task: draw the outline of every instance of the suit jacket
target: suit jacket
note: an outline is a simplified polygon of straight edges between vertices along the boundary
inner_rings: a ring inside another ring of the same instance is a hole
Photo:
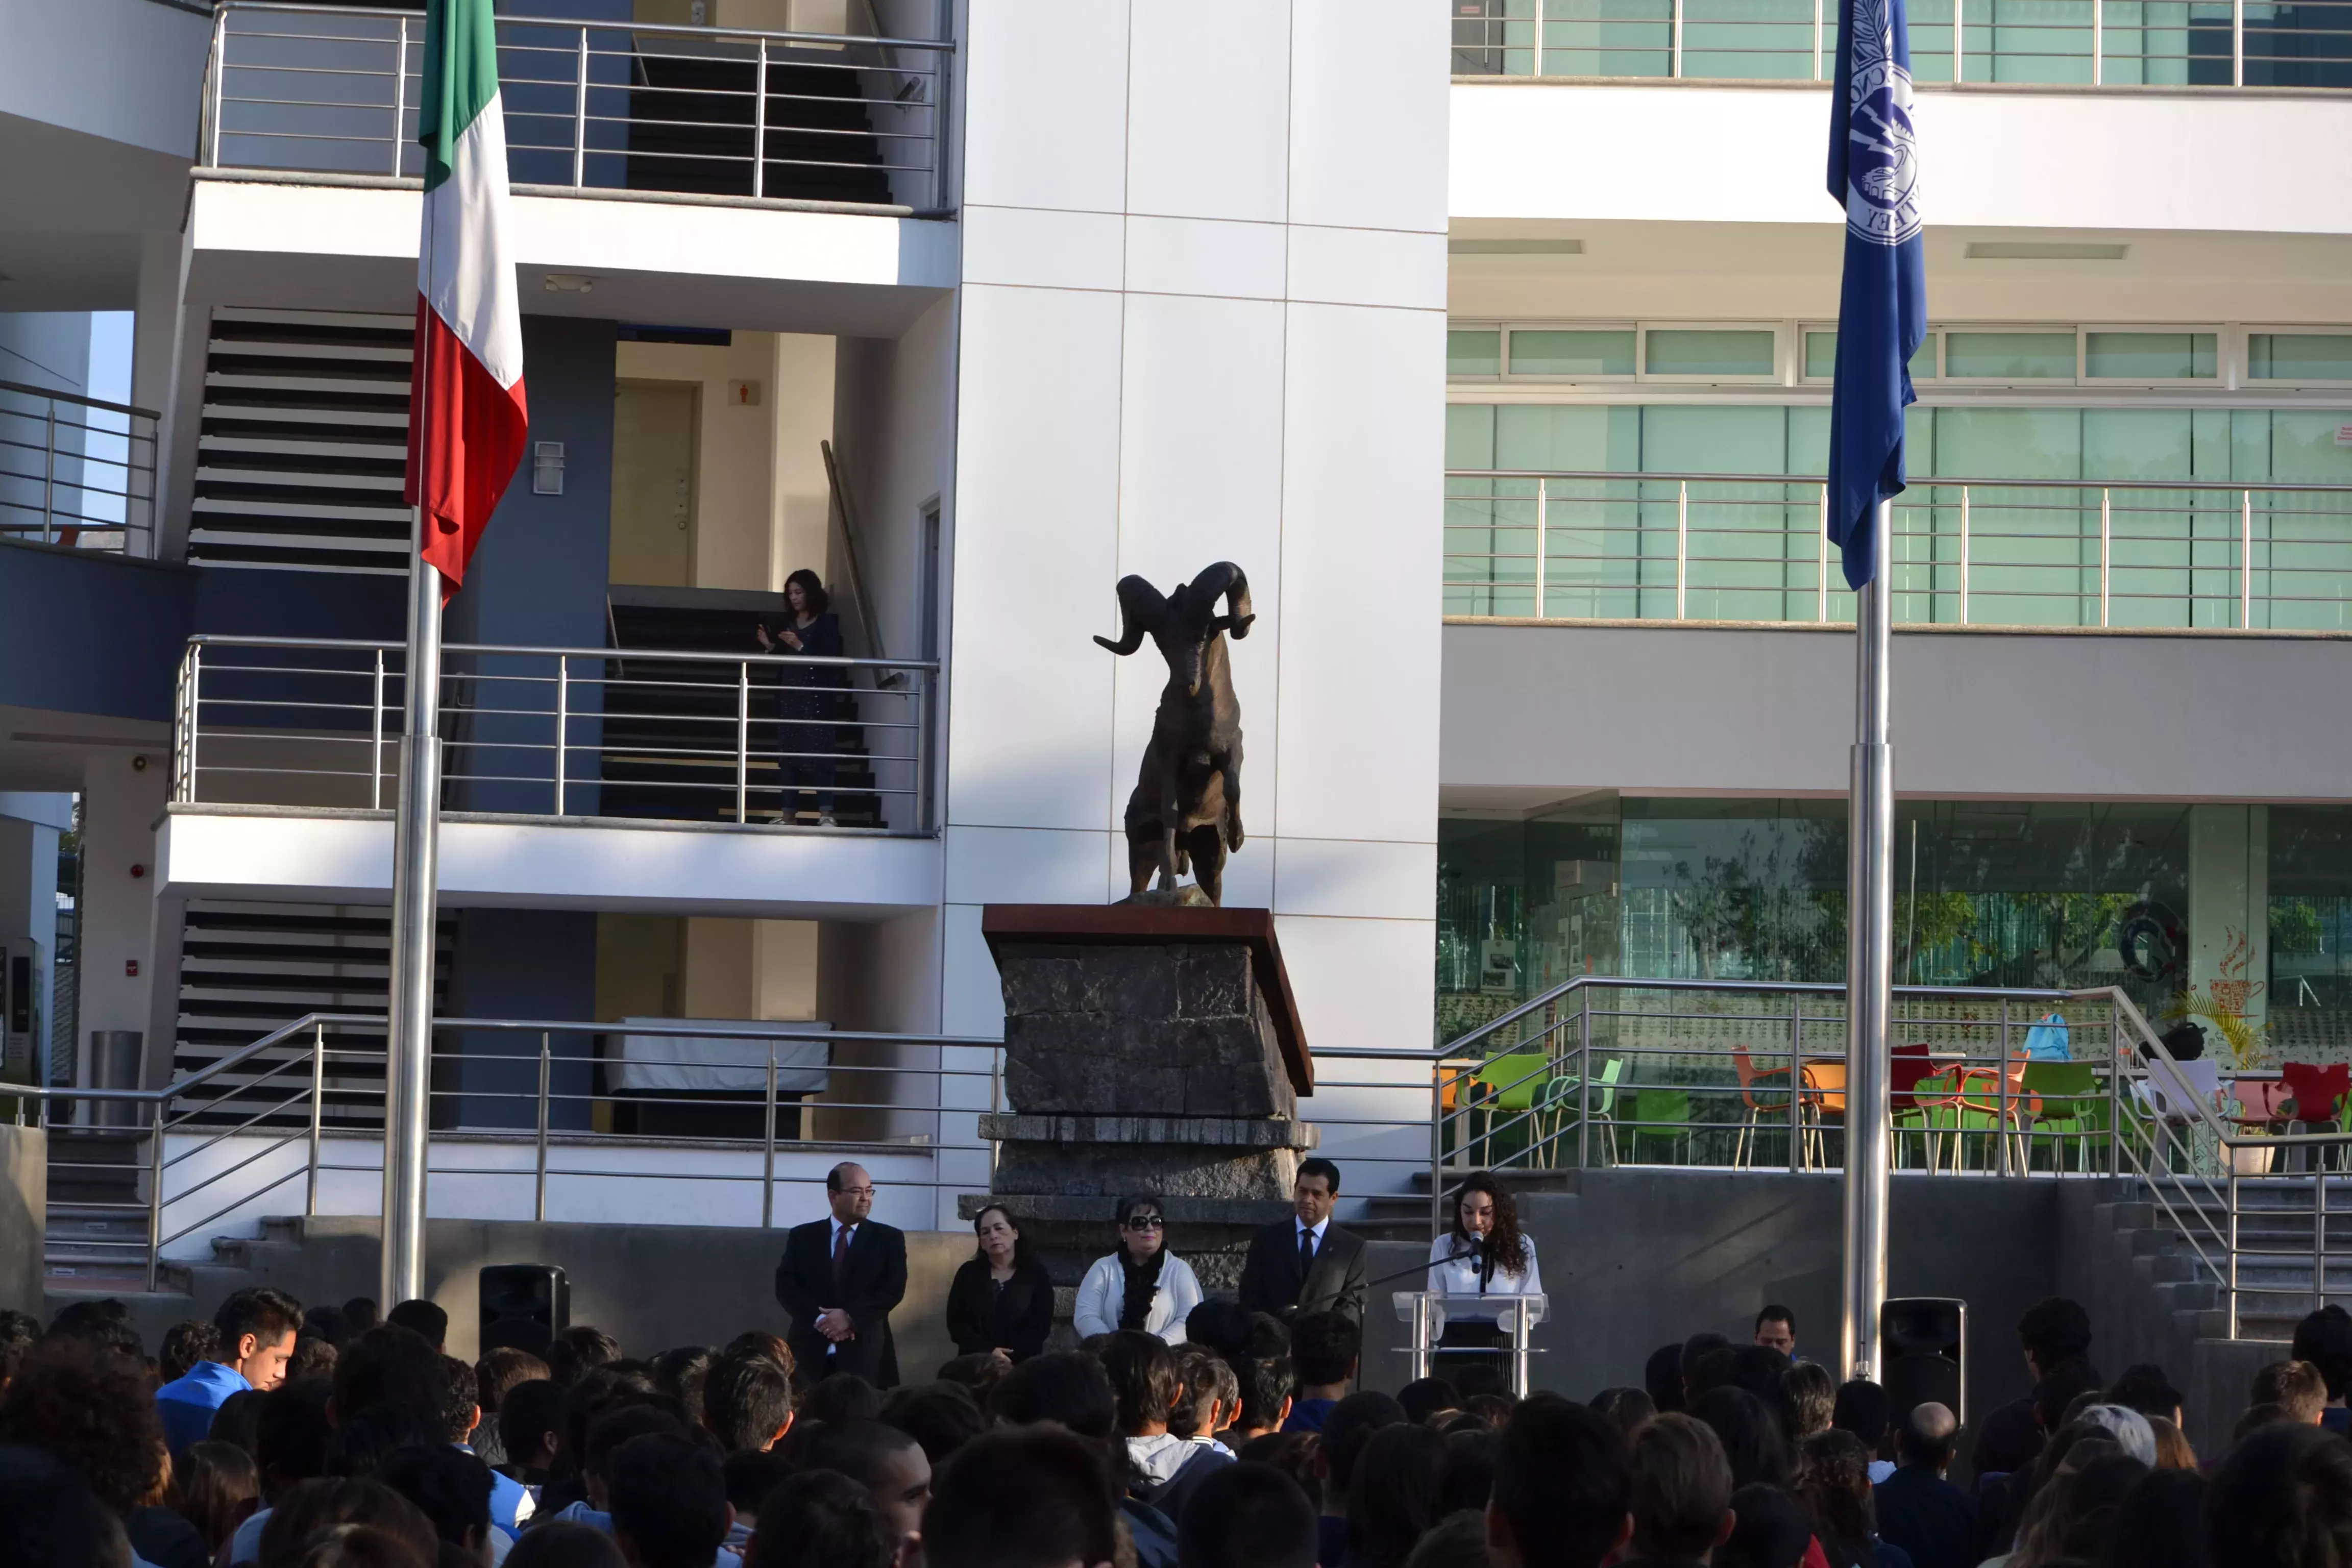
[[[854,1373],[880,1388],[895,1387],[899,1377],[888,1314],[901,1300],[907,1288],[907,1261],[904,1233],[869,1218],[860,1223],[851,1240],[842,1286],[835,1287],[831,1258],[833,1221],[828,1217],[791,1228],[775,1276],[775,1298],[794,1321],[786,1340],[803,1375],[812,1383],[835,1371]],[[815,1328],[822,1310],[838,1307],[852,1320],[856,1336],[835,1348]]]
[[[1300,1311],[1338,1310],[1360,1325],[1363,1322],[1366,1293],[1366,1247],[1363,1239],[1333,1225],[1328,1225],[1303,1288],[1299,1279],[1297,1219],[1292,1217],[1259,1229],[1252,1237],[1238,1289],[1240,1304],[1248,1310],[1267,1312],[1288,1323]]]
[[[1978,1500],[1924,1468],[1902,1467],[1873,1490],[1881,1540],[1905,1549],[1917,1568],[1972,1568],[1981,1559],[1976,1549]]]
[[[946,1310],[947,1330],[960,1354],[984,1353],[1001,1345],[1010,1351],[1014,1363],[1024,1361],[1041,1352],[1053,1326],[1055,1297],[1051,1279],[1043,1267],[1033,1262],[1018,1267],[999,1295],[985,1261],[975,1258],[961,1265],[951,1284]]]

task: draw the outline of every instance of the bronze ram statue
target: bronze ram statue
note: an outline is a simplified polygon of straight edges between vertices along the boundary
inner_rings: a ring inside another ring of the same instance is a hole
[[[1246,579],[1240,566],[1220,561],[1165,596],[1141,576],[1129,575],[1117,584],[1122,626],[1119,641],[1097,636],[1094,640],[1118,656],[1133,653],[1149,634],[1169,664],[1169,680],[1161,693],[1135,789],[1125,810],[1132,895],[1142,895],[1156,868],[1160,891],[1171,893],[1188,866],[1211,904],[1219,904],[1225,856],[1244,845],[1239,784],[1244,742],[1224,637],[1244,637],[1254,619]],[[1228,600],[1230,614],[1216,614],[1219,600]]]

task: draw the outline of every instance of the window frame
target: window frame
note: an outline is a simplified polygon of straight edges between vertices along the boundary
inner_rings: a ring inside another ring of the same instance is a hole
[[[1636,373],[1633,381],[1649,384],[1755,386],[1786,384],[1790,349],[1786,321],[1729,320],[1644,320],[1636,324]],[[1769,335],[1773,345],[1769,370],[1759,374],[1687,374],[1652,372],[1649,368],[1649,335],[1653,331],[1763,332]]]
[[[2220,323],[2134,323],[2088,322],[2077,326],[2077,384],[2082,386],[2161,390],[2200,386],[2224,388],[2230,384],[2231,332]],[[2159,379],[2094,376],[2088,372],[2089,337],[2095,333],[2147,333],[2169,335],[2210,333],[2214,339],[2214,371],[2210,376],[2171,377]]]
[[[1501,382],[1507,384],[1629,384],[1638,381],[1643,351],[1642,324],[1628,319],[1597,320],[1561,320],[1512,321],[1503,324],[1504,336]],[[1629,374],[1566,374],[1552,373],[1515,373],[1511,367],[1511,334],[1519,331],[1619,331],[1633,333],[1635,373]]]
[[[2311,378],[2254,377],[2252,374],[2252,341],[2254,336],[2319,336],[2352,338],[2352,324],[2300,323],[2285,326],[2267,324],[2244,324],[2237,330],[2238,342],[2233,345],[2237,386],[2240,391],[2267,388],[2327,390],[2352,388],[2352,378]]]
[[[1794,375],[1792,384],[1802,387],[1828,387],[1833,383],[1833,375],[1812,376],[1806,372],[1806,339],[1809,333],[1825,332],[1834,335],[1839,330],[1837,321],[1801,320],[1794,323],[1792,350]],[[1935,363],[1931,380],[1937,384],[1948,379],[1944,367],[1944,353],[1948,330],[1947,323],[1930,321],[1926,330],[1927,335],[1933,341]]]

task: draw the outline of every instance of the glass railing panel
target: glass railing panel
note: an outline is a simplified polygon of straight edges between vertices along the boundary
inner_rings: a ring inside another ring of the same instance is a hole
[[[1642,79],[1673,75],[1673,0],[1544,0],[1543,74]]]
[[[2336,89],[2352,88],[2352,0],[2300,0],[2294,4],[2247,4],[2244,8],[2244,81],[2247,86]]]
[[[1684,0],[1682,77],[1697,79],[1814,79],[1815,10],[1812,0]],[[1834,15],[1823,26],[1834,38]]]

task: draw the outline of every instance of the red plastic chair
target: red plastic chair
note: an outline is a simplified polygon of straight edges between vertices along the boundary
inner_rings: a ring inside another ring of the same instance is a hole
[[[2352,1065],[2342,1063],[2323,1065],[2290,1061],[2283,1065],[2281,1079],[2294,1103],[2294,1120],[2305,1123],[2334,1123],[2339,1120],[2347,1093],[2352,1093]]]
[[[1921,1042],[1894,1047],[1890,1051],[1890,1120],[1898,1127],[1908,1125],[1922,1134],[1927,1169],[1932,1172],[1937,1168],[1937,1151],[1931,1109],[1950,1103],[1950,1093],[1922,1098],[1916,1093],[1922,1083],[1940,1078],[1945,1070],[1932,1060],[1930,1046]]]

